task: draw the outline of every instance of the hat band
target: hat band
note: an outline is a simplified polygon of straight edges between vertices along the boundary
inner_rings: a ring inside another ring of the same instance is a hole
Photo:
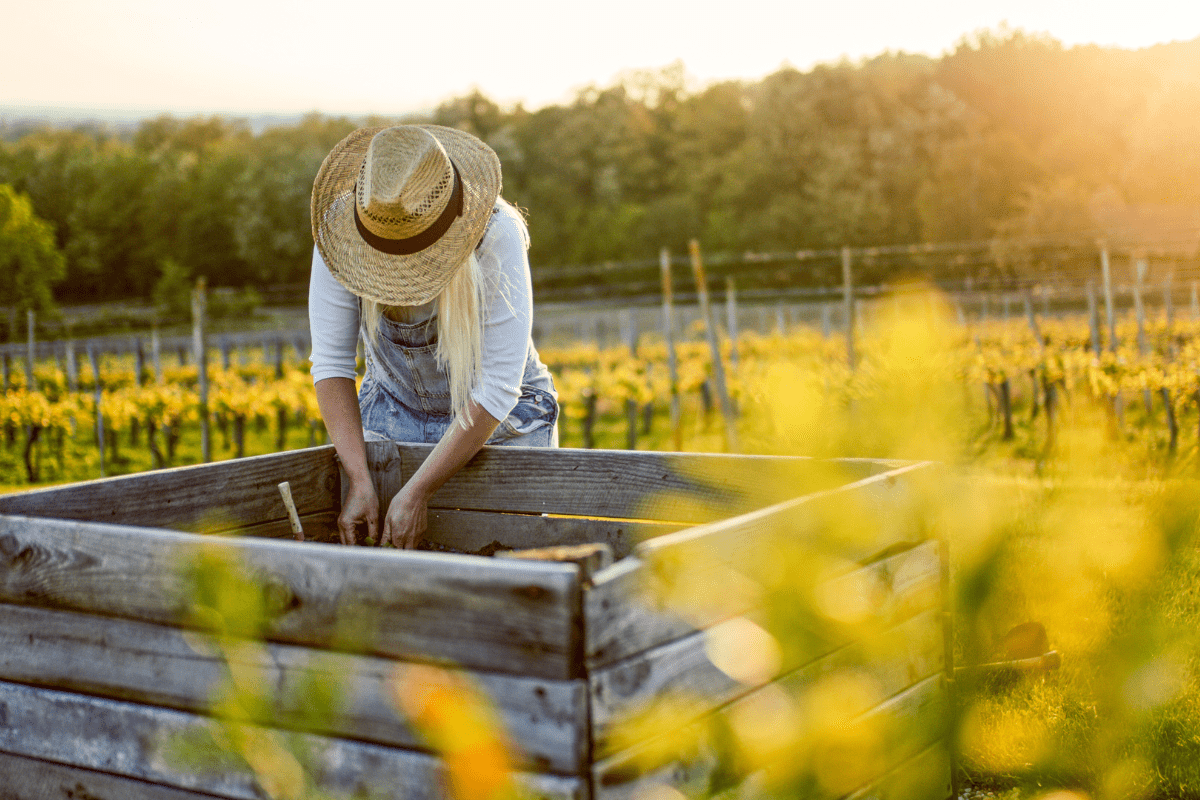
[[[357,197],[357,181],[354,189],[355,201],[353,205],[356,228],[364,241],[375,250],[390,255],[411,255],[427,248],[435,243],[444,235],[456,218],[462,215],[463,207],[463,194],[462,183],[456,168],[452,165],[454,176],[454,185],[450,199],[440,215],[429,227],[414,236],[398,239],[391,239],[377,235],[366,228],[359,217]]]

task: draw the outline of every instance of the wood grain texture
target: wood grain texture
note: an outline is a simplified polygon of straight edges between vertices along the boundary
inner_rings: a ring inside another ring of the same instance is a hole
[[[415,749],[421,741],[393,701],[390,688],[398,661],[275,644],[234,641],[226,648],[215,637],[154,624],[4,604],[0,608],[0,679],[203,713],[228,677],[227,657],[262,677],[263,685],[272,687],[275,700],[269,716],[257,718],[256,722]],[[493,705],[513,741],[521,744],[520,763],[538,771],[577,774],[584,769],[589,740],[586,688],[583,680],[555,681],[455,670],[454,675],[483,691]],[[333,689],[337,712],[313,718],[306,689],[315,680]]]
[[[214,795],[183,790],[72,766],[0,752],[0,797],[4,800],[212,800]]]
[[[274,520],[286,520],[287,514],[276,487],[281,481],[288,480],[300,515],[329,510],[339,505],[339,474],[332,445],[281,453],[82,482],[64,486],[0,495],[0,514],[49,517],[194,531],[216,532]]]
[[[684,700],[697,717],[711,712],[764,685],[742,683],[713,664],[708,655],[704,631],[589,674],[595,756],[610,755],[614,735],[659,704]],[[832,643],[821,649],[809,663],[783,663],[785,674],[801,668],[800,676],[789,679],[792,685],[851,670],[858,675],[870,675],[885,696],[894,694],[943,669],[944,659],[940,613],[934,608],[908,618],[866,642]]]
[[[468,552],[511,550],[561,545],[579,545],[593,543],[607,543],[612,549],[616,559],[625,558],[640,541],[680,530],[684,525],[649,521],[486,512],[448,509],[431,509],[428,513],[428,529],[425,536],[427,540]]]
[[[466,668],[554,679],[575,678],[580,667],[580,583],[575,565],[494,559],[237,537],[200,537],[185,533],[80,522],[0,516],[0,602],[67,609],[171,625],[194,625],[192,565],[219,559],[261,587],[268,616],[264,622],[265,638],[283,643],[332,648],[405,659],[455,663]]]
[[[711,550],[696,549],[689,541],[682,553],[695,556],[689,564],[673,560],[649,564],[638,558],[628,558],[595,575],[593,587],[584,588],[585,657],[589,670],[595,670],[759,607],[763,601],[758,564],[751,563],[745,572],[711,556]],[[854,624],[867,619],[898,620],[941,601],[941,567],[939,542],[930,540],[810,586],[796,577],[799,608],[825,612]],[[757,560],[769,567],[788,555],[785,545],[764,543],[762,552],[772,555]],[[687,587],[698,604],[675,600],[678,586]],[[813,629],[830,639],[828,620],[815,619]],[[807,554],[802,553],[789,556],[803,561]]]
[[[635,557],[627,557],[593,576],[593,586],[584,588],[583,606],[585,638],[584,655],[589,672],[654,647],[696,632],[697,626],[671,606],[659,591],[645,562]],[[750,610],[753,604],[747,603],[740,611]]]
[[[930,537],[920,517],[920,496],[915,489],[918,482],[931,479],[936,465],[922,461],[851,483],[787,499],[782,502],[649,540],[638,546],[636,555],[665,569],[674,566],[685,568],[692,560],[719,561],[743,566],[752,565],[773,545],[801,546],[815,553],[832,554],[848,564],[863,563],[897,547],[909,546]]]
[[[211,742],[213,720],[189,713],[9,683],[0,683],[0,706],[6,710],[0,725],[0,751],[27,758],[36,758],[76,768],[90,769],[126,778],[238,800],[259,800],[265,795],[248,767],[215,751],[207,764],[180,758],[180,745],[190,745],[193,752],[203,752],[204,742]],[[443,800],[444,766],[432,754],[310,734],[291,734],[287,741],[308,755],[309,773],[316,788],[342,796],[369,796],[410,800]],[[519,772],[512,775],[519,789],[547,800],[585,800],[583,782],[578,778]]]
[[[340,543],[337,528],[338,511],[330,510],[301,515],[300,519],[305,535],[306,541],[333,544]],[[247,526],[228,531],[226,533],[261,538],[292,539],[292,531],[287,519],[279,519]]]
[[[808,666],[777,682],[744,696],[666,742],[650,742],[630,748],[597,762],[593,768],[593,800],[631,800],[666,784],[690,795],[711,793],[713,779],[731,766],[724,762],[712,734],[769,697],[765,705],[777,708],[780,690],[792,699],[793,707],[803,707],[827,688],[815,682]],[[948,710],[943,676],[935,674],[864,711],[851,704],[842,705],[845,719],[835,723],[841,731],[859,729],[867,735],[828,741],[821,755],[837,759],[836,777],[820,796],[834,798],[874,784],[893,769],[945,739]],[[798,755],[785,750],[776,756],[785,760]],[[669,741],[678,741],[680,746],[671,746]],[[731,779],[726,772],[721,780]]]
[[[446,483],[431,499],[430,508],[440,508],[652,520],[686,523],[707,522],[877,473],[881,466],[872,462],[817,461],[809,458],[540,448],[485,447],[468,465]],[[384,506],[431,452],[432,445],[385,442],[368,442],[368,459]]]

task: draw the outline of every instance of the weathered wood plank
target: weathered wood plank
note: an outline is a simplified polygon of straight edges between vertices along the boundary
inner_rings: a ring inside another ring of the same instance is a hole
[[[580,668],[580,582],[576,565],[532,562],[237,537],[200,537],[185,533],[60,520],[0,517],[0,602],[60,608],[166,624],[194,625],[193,582],[187,572],[196,564],[215,559],[230,563],[262,586],[270,618],[264,622],[265,638],[278,642],[362,652],[398,658],[447,662],[474,669],[554,679],[573,678]]]
[[[627,556],[636,544],[649,538],[673,532],[685,526],[669,523],[593,518],[434,509],[429,511],[425,541],[466,553],[489,555],[500,550],[516,550],[536,547],[606,543],[612,547],[615,559]],[[336,509],[302,516],[306,540],[334,544],[339,543]],[[288,520],[276,520],[232,531],[236,534],[264,538],[289,539],[292,535]]]
[[[584,588],[583,605],[585,639],[584,648],[585,660],[590,671],[653,647],[688,635],[697,630],[697,625],[667,604],[666,599],[659,593],[646,564],[636,557],[627,557],[593,576],[593,586]],[[753,604],[747,603],[736,611],[748,611]]]
[[[855,743],[858,747],[868,742],[873,749],[845,760],[854,766],[851,774],[842,775],[820,796],[833,797],[846,794],[856,785],[872,784],[889,771],[942,740],[947,729],[948,708],[943,676],[934,674],[861,714],[847,708],[845,724],[868,726],[875,734]],[[714,717],[709,716],[692,725],[689,730],[675,736],[679,742],[690,742],[691,746],[673,748],[658,742],[650,742],[630,748],[597,762],[593,768],[593,800],[632,800],[662,785],[672,786],[691,794],[711,793],[713,777],[732,765],[722,763],[721,748],[713,743],[710,732]],[[804,707],[812,693],[825,690],[805,668],[775,683],[744,696],[716,713],[725,720],[718,728],[724,728],[732,718],[768,692],[785,691],[798,707]],[[777,755],[786,759],[800,755],[785,750]]]
[[[952,796],[951,777],[951,760],[947,749],[943,743],[939,742],[899,765],[870,785],[848,795],[846,800],[946,800]]]
[[[706,632],[701,632],[592,673],[589,677],[595,755],[610,754],[615,734],[653,707],[655,702],[685,699],[697,718],[754,691],[758,686],[744,684],[728,675],[710,661],[706,646]],[[941,613],[935,608],[914,615],[866,642],[832,643],[812,655],[816,657],[808,664],[784,662],[784,673],[803,666],[805,680],[814,681],[822,676],[853,669],[873,677],[884,696],[892,695],[944,668]],[[799,679],[792,677],[793,686]]]
[[[626,451],[485,447],[467,466],[447,482],[433,497],[429,507],[689,522],[706,522],[875,474],[880,466],[872,462],[821,461],[810,458]],[[384,506],[431,452],[432,445],[385,442],[368,443],[369,459]]]
[[[251,770],[235,759],[219,759],[206,764],[184,763],[178,756],[180,744],[191,743],[194,748],[211,738],[213,719],[168,709],[0,682],[0,705],[7,711],[0,723],[0,751],[168,786],[239,800],[259,800],[264,796]],[[438,757],[426,753],[310,734],[292,733],[288,740],[308,756],[311,778],[316,788],[342,796],[443,800],[444,768]],[[547,800],[585,800],[585,785],[579,778],[519,772],[512,775],[520,789]]]
[[[0,605],[0,679],[204,713],[229,674],[223,652],[262,677],[263,685],[273,687],[277,702],[270,716],[257,722],[416,749],[421,741],[392,700],[390,690],[397,661],[267,643],[223,649],[214,637],[153,624],[23,606]],[[513,742],[520,742],[522,764],[540,771],[577,774],[584,769],[588,746],[586,685],[583,680],[556,681],[456,670],[469,684],[479,688],[489,697]],[[304,689],[314,679],[334,687],[338,702],[328,718],[311,718]]]
[[[0,776],[3,780],[0,790],[2,800],[212,800],[214,795],[183,790],[67,765],[0,752]]]
[[[0,514],[14,514],[210,532],[221,531],[287,517],[277,487],[279,482],[289,480],[299,513],[304,514],[328,510],[339,505],[339,474],[332,445],[281,453],[82,482],[64,486],[0,495]]]
[[[639,542],[679,530],[684,525],[650,521],[503,513],[445,509],[429,509],[427,540],[468,552],[494,552],[500,549],[521,549],[559,545],[579,545],[593,543],[606,543],[612,547],[615,559],[627,557]]]
[[[324,511],[301,515],[301,521],[306,541],[336,544],[340,542],[337,530],[338,511],[334,510]],[[228,531],[228,533],[261,538],[288,539],[294,538],[288,520],[284,519],[265,522]]]
[[[761,587],[754,579],[713,560],[700,551],[690,569],[659,570],[637,558],[628,558],[594,576],[594,586],[584,589],[585,657],[591,671],[707,627],[729,617],[754,610],[761,601]],[[930,606],[940,594],[941,567],[938,541],[927,541],[812,586],[796,585],[799,601],[848,619],[898,619]],[[673,583],[681,581],[711,603],[680,607],[671,601]],[[769,565],[784,557],[784,547],[764,546],[762,561]],[[737,591],[736,583],[747,584],[757,591]]]
[[[854,482],[799,496],[795,495],[778,503],[646,541],[637,547],[637,555],[663,569],[713,560],[741,565],[760,563],[764,548],[774,545],[801,547],[815,554],[829,554],[841,559],[849,570],[853,562],[864,562],[899,546],[910,546],[930,537],[919,514],[920,495],[914,490],[917,482],[929,479],[937,465],[922,461]]]

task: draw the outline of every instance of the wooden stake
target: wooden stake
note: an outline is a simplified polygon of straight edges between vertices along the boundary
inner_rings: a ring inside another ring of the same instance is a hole
[[[1031,289],[1026,288],[1024,295],[1024,305],[1028,323],[1032,334],[1040,351],[1044,351],[1044,342],[1036,318],[1033,308]]]
[[[291,491],[290,482],[285,481],[278,484],[278,488],[282,497],[289,518],[294,539],[303,542],[305,539],[301,523],[296,506],[293,499]]]
[[[689,242],[689,248],[694,276],[696,282],[704,327],[713,360],[713,375],[723,416],[725,420],[728,449],[733,452],[738,452],[739,446],[734,413],[726,385],[724,368],[719,345],[711,317],[707,289],[706,277],[698,241],[694,239]]]
[[[851,262],[851,248],[843,246],[841,254],[843,281],[843,301],[845,309],[845,315],[847,346],[847,357],[849,368],[853,370],[856,364],[856,358],[854,337],[855,333],[855,308]]]
[[[1137,338],[1139,354],[1144,357],[1148,351],[1148,344],[1145,331],[1145,314],[1142,296],[1142,289],[1148,265],[1144,259],[1138,259],[1135,263],[1135,270],[1134,299],[1137,327]]]
[[[36,324],[35,312],[32,308],[27,311],[27,325],[28,339],[26,365],[26,389],[31,392],[36,390],[36,380],[34,374],[34,369],[36,350],[35,332]]]
[[[68,388],[70,392],[78,392],[78,364],[75,347],[75,343],[73,339],[68,339],[65,344],[66,354],[65,358],[66,364],[66,375]]]
[[[1106,311],[1106,318],[1109,336],[1109,348],[1111,352],[1116,352],[1119,344],[1115,333],[1115,318],[1111,277],[1111,272],[1107,244],[1102,242],[1100,255],[1101,259],[1102,277]]]
[[[105,465],[105,441],[102,402],[102,385],[97,354],[93,346],[88,345],[88,356],[94,379],[95,429],[99,460],[99,471],[101,479],[106,476]]]
[[[207,352],[205,329],[206,295],[206,280],[202,275],[197,281],[192,297],[193,327],[193,344],[194,356],[198,369],[198,401],[201,435],[202,462],[207,463],[212,461],[211,448],[211,436],[208,399]]]
[[[156,385],[162,385],[164,381],[163,371],[161,357],[161,343],[157,326],[152,327],[151,342],[152,361],[155,377]]]
[[[737,314],[737,306],[735,282],[733,276],[726,276],[726,315],[727,331],[731,344],[731,370],[736,372],[738,365],[738,351],[737,344],[739,333]]]
[[[682,436],[680,420],[680,403],[678,383],[678,365],[674,342],[674,319],[673,290],[669,251],[663,247],[660,251],[660,264],[663,298],[663,333],[667,351],[670,391],[670,422],[674,447],[677,452],[682,450]]]
[[[1140,358],[1146,358],[1149,349],[1145,331],[1145,312],[1142,297],[1142,288],[1148,265],[1144,259],[1138,259],[1135,263],[1135,269],[1134,300],[1136,316],[1138,349]],[[1144,403],[1147,414],[1151,414],[1153,410],[1153,397],[1150,389],[1146,388],[1143,392]]]

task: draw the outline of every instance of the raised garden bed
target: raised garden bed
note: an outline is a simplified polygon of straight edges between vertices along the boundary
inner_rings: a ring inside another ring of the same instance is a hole
[[[533,796],[579,800],[632,797],[662,782],[689,792],[706,791],[731,769],[701,735],[678,749],[617,734],[658,700],[685,694],[695,699],[682,726],[701,729],[780,689],[797,698],[840,669],[871,676],[881,701],[862,713],[885,721],[886,739],[853,796],[942,798],[950,796],[945,550],[928,533],[911,487],[934,469],[929,464],[639,452],[487,448],[438,493],[430,508],[427,552],[335,545],[341,481],[334,450],[324,447],[0,496],[0,768],[10,798],[257,798],[265,796],[249,767],[188,765],[172,755],[172,743],[209,727],[213,691],[229,673],[219,644],[194,615],[194,565],[216,556],[257,581],[266,613],[255,665],[281,693],[319,674],[336,678],[344,701],[339,712],[319,720],[282,700],[261,725],[295,732],[310,754],[314,784],[334,795],[421,798],[445,796],[445,764],[390,698],[389,681],[397,664],[435,664],[468,678],[491,698],[514,749],[519,787]],[[860,610],[855,628],[825,627],[805,648],[786,648],[779,670],[758,679],[735,679],[711,662],[706,646],[711,630],[733,616],[756,613],[754,598],[729,592],[729,575],[752,578],[783,549],[809,542],[844,566],[813,587],[798,576],[797,597],[842,598]],[[370,464],[385,504],[431,450],[426,445],[371,443]],[[288,480],[308,541],[294,542],[276,484]],[[700,587],[722,601],[681,608],[671,600],[679,586]],[[550,559],[481,557],[501,551],[601,544],[546,555]],[[850,514],[853,534],[826,535]]]

